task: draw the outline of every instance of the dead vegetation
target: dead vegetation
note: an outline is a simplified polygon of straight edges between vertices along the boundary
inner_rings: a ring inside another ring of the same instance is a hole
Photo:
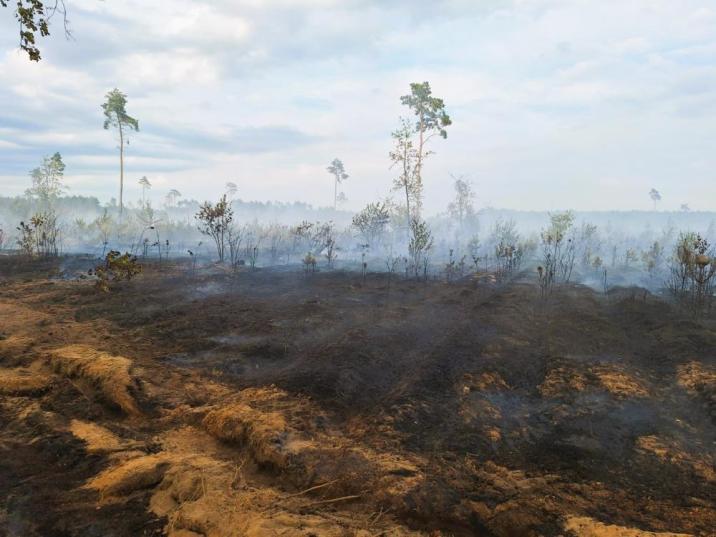
[[[142,414],[132,393],[137,390],[137,383],[130,371],[132,362],[128,359],[120,356],[113,356],[84,345],[71,345],[51,351],[49,359],[51,366],[57,373],[71,377],[86,380],[99,390],[109,402],[113,403],[127,414],[136,416]]]
[[[152,487],[160,482],[170,464],[163,455],[148,455],[131,459],[107,470],[90,480],[86,486],[99,492],[100,496],[100,503],[112,497],[125,496],[133,492],[142,490]]]
[[[8,369],[4,368],[0,368],[0,395],[36,395],[41,393],[49,388],[52,382],[52,377],[36,369],[32,369],[20,367]]]
[[[580,537],[688,537],[688,534],[667,532],[657,532],[645,531],[614,525],[608,525],[587,517],[569,517],[566,522],[565,529]]]
[[[144,446],[139,442],[122,439],[106,428],[96,423],[73,419],[70,423],[68,429],[73,435],[84,442],[86,451],[91,454],[100,453],[116,453],[139,449]]]

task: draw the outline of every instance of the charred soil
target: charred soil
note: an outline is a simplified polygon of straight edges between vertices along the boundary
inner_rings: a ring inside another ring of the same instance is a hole
[[[561,287],[545,301],[528,276],[499,285],[481,280],[420,282],[337,271],[311,273],[274,269],[247,270],[234,274],[214,266],[196,272],[183,265],[148,266],[141,276],[102,294],[87,280],[58,277],[57,267],[24,265],[7,257],[0,268],[0,535],[37,537],[170,535],[174,537],[291,535],[336,536],[406,535],[583,536],[712,535],[716,524],[716,323],[692,319],[643,290],[615,290],[605,297],[583,286]]]

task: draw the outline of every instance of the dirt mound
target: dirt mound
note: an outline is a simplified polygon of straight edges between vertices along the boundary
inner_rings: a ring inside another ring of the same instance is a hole
[[[142,414],[132,393],[137,389],[137,382],[130,372],[132,363],[129,359],[119,356],[113,356],[84,345],[70,345],[50,352],[50,363],[56,372],[71,377],[78,377],[88,381],[103,394],[106,399],[120,408],[127,414],[137,416]]]

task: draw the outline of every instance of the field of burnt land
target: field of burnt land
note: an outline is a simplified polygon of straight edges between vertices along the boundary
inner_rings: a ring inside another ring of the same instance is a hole
[[[82,259],[27,263],[10,256],[0,259],[0,535],[29,537],[144,536],[198,537],[269,536],[546,536],[617,537],[713,535],[716,523],[716,321],[694,318],[641,288],[613,288],[606,295],[580,285],[561,285],[543,299],[532,271],[500,284],[488,276],[425,282],[356,272],[242,268],[237,274],[214,266],[194,270],[187,264],[146,265],[142,274],[103,293],[78,275],[86,271]]]

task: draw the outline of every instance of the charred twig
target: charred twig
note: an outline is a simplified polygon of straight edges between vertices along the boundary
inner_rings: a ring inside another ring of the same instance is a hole
[[[335,479],[335,480],[311,487],[302,491],[285,496],[283,499],[286,499],[302,495],[331,485],[337,483],[341,479]]]
[[[305,505],[304,507],[310,507],[314,506],[330,504],[335,503],[342,501],[346,501],[361,498],[361,495],[350,495],[346,496],[313,502]]]
[[[371,515],[368,520],[368,523],[372,525],[376,524],[381,517],[386,511],[384,511],[383,506],[381,506],[379,511],[378,512]]]
[[[239,478],[241,472],[246,462],[246,458],[241,460],[241,463],[236,465],[235,471],[232,479],[229,485],[229,494],[232,494],[233,491],[236,490],[237,478]]]

